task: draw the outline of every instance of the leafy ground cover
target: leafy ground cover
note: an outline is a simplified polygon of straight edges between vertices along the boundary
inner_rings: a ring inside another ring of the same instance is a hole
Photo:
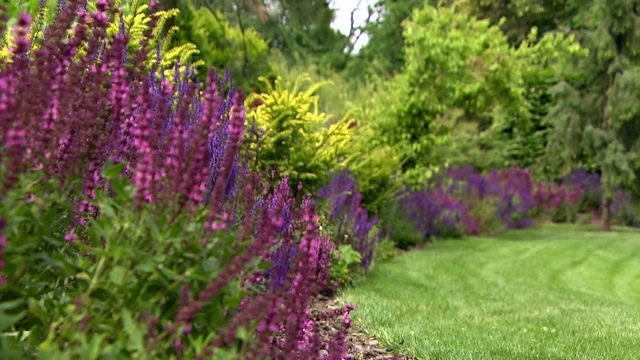
[[[354,313],[355,323],[380,340],[382,344],[393,351],[423,359],[640,359],[640,349],[636,345],[640,332],[640,240],[640,231],[618,227],[614,233],[600,233],[595,226],[560,225],[548,224],[536,228],[507,232],[495,237],[470,238],[460,241],[442,241],[422,249],[408,252],[391,262],[376,266],[362,285],[345,291],[341,296],[344,300],[358,304],[359,310]]]

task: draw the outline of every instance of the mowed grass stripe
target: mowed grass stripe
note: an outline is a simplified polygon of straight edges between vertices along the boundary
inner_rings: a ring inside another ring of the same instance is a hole
[[[507,232],[497,237],[442,241],[423,249],[408,252],[390,263],[377,265],[362,285],[341,294],[342,299],[358,304],[359,309],[354,314],[355,321],[393,350],[423,359],[640,359],[640,232],[633,229],[618,229],[611,233],[600,233],[596,227],[548,224],[534,229]]]

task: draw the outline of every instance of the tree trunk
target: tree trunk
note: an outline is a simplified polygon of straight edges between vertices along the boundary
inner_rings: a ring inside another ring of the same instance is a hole
[[[602,203],[602,219],[601,230],[606,232],[611,231],[611,221],[610,204],[610,200],[607,196],[603,194]]]

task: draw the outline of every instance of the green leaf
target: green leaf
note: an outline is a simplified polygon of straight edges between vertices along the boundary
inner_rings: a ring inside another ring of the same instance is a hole
[[[107,290],[101,287],[100,287],[93,289],[90,295],[91,298],[97,299],[102,301],[106,301],[110,299],[112,297],[111,293]]]
[[[10,310],[15,309],[24,304],[24,299],[16,299],[14,300],[2,302],[0,304],[0,311]]]
[[[147,273],[155,273],[159,264],[161,264],[164,260],[164,256],[155,256],[157,257],[143,259],[144,260],[136,265],[134,269],[140,271]]]
[[[129,335],[129,346],[141,353],[144,351],[143,339],[143,335],[141,330],[133,320],[131,313],[128,309],[123,309],[121,313],[121,317],[123,322],[125,332]]]
[[[111,161],[108,161],[105,165],[103,169],[102,176],[106,179],[116,179],[123,172],[125,165],[124,163],[120,163],[113,165],[112,166]]]
[[[209,258],[203,262],[203,270],[207,272],[215,271],[215,270],[219,269],[220,263],[218,259],[213,257]]]
[[[126,178],[120,177],[116,177],[111,180],[111,189],[115,192],[119,199],[127,200],[132,198],[133,192],[134,190],[128,188],[128,183]]]
[[[66,264],[62,261],[53,258],[47,255],[42,255],[40,258],[44,263],[54,268],[58,268],[63,269],[68,268],[67,264]]]
[[[160,269],[159,269],[161,276],[162,274],[164,278],[170,281],[174,281],[178,278],[178,274],[171,269],[170,268],[166,268],[160,265]]]
[[[121,266],[117,265],[112,268],[112,269],[109,276],[110,280],[115,284],[120,286],[125,283],[125,278],[127,274],[127,269]]]
[[[29,313],[33,314],[35,316],[39,319],[40,319],[43,324],[47,323],[49,318],[47,310],[41,301],[38,301],[32,298],[29,298],[28,302],[29,306]]]
[[[6,331],[8,329],[27,315],[25,312],[21,312],[17,314],[8,314],[3,311],[0,311],[0,332]]]

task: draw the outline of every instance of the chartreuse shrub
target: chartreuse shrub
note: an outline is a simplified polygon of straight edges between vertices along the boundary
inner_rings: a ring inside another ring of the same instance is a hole
[[[149,0],[115,0],[114,4],[120,8],[121,14],[120,18],[109,25],[108,33],[112,36],[125,29],[129,37],[128,50],[130,54],[143,45],[145,31],[152,31],[153,36],[149,41],[148,47],[150,52],[148,56],[147,67],[151,68],[152,64],[158,62],[155,66],[158,71],[162,71],[167,75],[172,71],[174,66],[180,66],[180,72],[185,73],[186,63],[190,63],[192,67],[197,68],[205,63],[198,57],[200,51],[195,43],[185,42],[177,45],[171,40],[183,31],[175,25],[165,30],[168,21],[176,19],[181,12],[177,8],[161,11],[154,11],[154,21],[150,17]]]
[[[140,47],[127,56],[129,38],[126,29],[109,38],[108,31],[115,9],[107,0],[97,0],[95,12],[83,12],[81,0],[68,0],[42,37],[31,37],[31,16],[21,14],[16,25],[8,62],[0,60],[0,332],[0,358],[68,359],[271,358],[343,358],[351,305],[329,313],[310,312],[310,301],[315,295],[333,289],[328,268],[336,245],[320,232],[314,203],[308,196],[296,203],[286,177],[272,185],[248,169],[240,147],[246,126],[242,95],[212,73],[203,89],[176,67],[172,81],[158,76],[146,66],[153,32],[146,30]],[[322,319],[343,316],[345,326],[329,339],[321,337],[317,330]],[[158,17],[151,12],[150,30]],[[0,20],[0,34],[7,19]]]
[[[254,121],[258,131],[255,136],[249,138],[250,147],[255,155],[254,169],[259,171],[278,170],[281,176],[288,176],[292,185],[303,184],[304,190],[313,193],[318,190],[327,182],[331,173],[340,168],[349,150],[350,133],[349,128],[351,121],[346,117],[330,124],[326,114],[318,111],[318,98],[315,93],[322,83],[312,85],[304,89],[303,87],[308,80],[308,76],[302,76],[293,84],[284,82],[278,78],[272,86],[265,78],[261,80],[265,82],[266,92],[254,94],[247,99],[246,104],[258,104],[248,114],[249,121]]]
[[[384,129],[389,132],[390,141],[402,146],[408,161],[405,165],[405,171],[417,166],[430,166],[439,164],[444,159],[436,159],[432,150],[444,142],[457,120],[451,113],[459,109],[466,120],[478,123],[485,128],[490,126],[494,117],[503,116],[522,116],[527,112],[522,94],[521,71],[520,64],[513,61],[507,39],[497,26],[491,26],[488,20],[476,20],[467,15],[445,7],[437,8],[426,6],[415,11],[404,27],[406,68],[396,79],[395,95],[396,103]]]
[[[401,148],[390,144],[387,140],[385,133],[379,126],[381,119],[388,115],[388,109],[393,106],[395,100],[389,95],[392,85],[382,79],[373,77],[365,84],[360,84],[357,89],[348,90],[350,105],[349,116],[354,119],[351,141],[349,145],[351,150],[345,159],[345,163],[350,172],[356,177],[364,206],[370,211],[381,212],[385,209],[387,202],[399,188],[402,170],[403,158]]]

